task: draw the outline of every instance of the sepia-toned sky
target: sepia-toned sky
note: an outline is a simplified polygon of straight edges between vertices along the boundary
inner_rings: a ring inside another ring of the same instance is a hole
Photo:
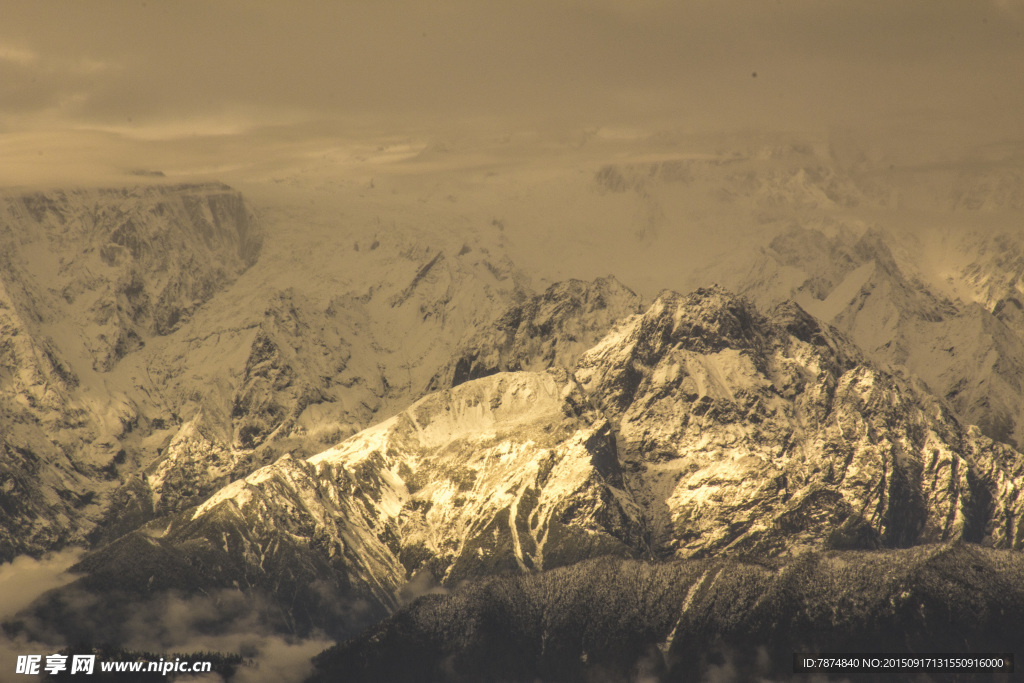
[[[296,135],[365,131],[378,133],[468,128],[501,129],[613,126],[686,129],[820,130],[838,126],[890,131],[910,130],[978,142],[1022,137],[1024,123],[1024,0],[433,0],[350,0],[337,2],[262,0],[0,0],[0,140],[11,164],[19,147],[10,142],[31,135],[32,147],[65,145],[68,131],[101,131],[130,139],[174,139],[198,135],[239,136],[274,126]]]

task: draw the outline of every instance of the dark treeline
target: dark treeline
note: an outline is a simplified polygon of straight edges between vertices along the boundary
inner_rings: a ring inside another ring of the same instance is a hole
[[[583,682],[728,680],[806,680],[792,675],[792,652],[980,653],[1020,651],[1024,638],[1024,556],[958,543],[901,550],[809,553],[793,559],[773,561],[701,560],[658,564],[604,558],[534,575],[496,577],[476,582],[447,595],[430,595],[419,599],[373,629],[318,656],[313,681],[510,681]],[[928,675],[932,681],[1000,680],[999,676],[973,674],[958,676]],[[859,673],[858,680],[889,680]]]

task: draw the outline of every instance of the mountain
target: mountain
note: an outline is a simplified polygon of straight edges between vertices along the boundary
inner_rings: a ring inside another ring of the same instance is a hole
[[[136,188],[119,191],[92,190],[7,193],[0,197],[0,397],[0,448],[4,473],[3,516],[0,520],[0,557],[7,559],[21,553],[38,553],[80,540],[98,519],[117,467],[127,459],[121,444],[139,430],[149,432],[153,426],[138,407],[147,402],[145,387],[140,391],[111,378],[110,372],[124,356],[173,331],[205,302],[252,265],[260,251],[261,237],[258,225],[238,193],[218,184]]]
[[[665,561],[717,557],[789,558],[808,551],[901,548],[958,540],[1017,550],[1024,544],[1019,486],[1024,461],[1019,453],[961,425],[940,401],[874,365],[842,335],[789,302],[764,315],[746,300],[714,287],[684,296],[666,291],[642,313],[628,316],[577,359],[574,370],[504,372],[468,381],[422,398],[405,411],[310,458],[286,456],[221,489],[198,506],[146,524],[87,556],[77,567],[87,575],[70,589],[135,595],[137,600],[170,589],[185,593],[237,589],[265,597],[293,630],[326,628],[338,636],[353,634],[353,605],[360,605],[359,627],[396,608],[400,591],[413,579],[450,585],[499,573],[538,571],[607,555]],[[67,623],[89,621],[88,614],[76,613]]]
[[[589,282],[573,280],[552,284],[545,292],[510,308],[491,324],[481,328],[455,352],[453,359],[431,381],[429,388],[447,388],[469,380],[501,372],[534,370],[555,367],[571,369],[580,355],[600,339],[621,319],[641,311],[641,297],[620,283],[612,275]]]
[[[320,677],[347,670],[374,681],[415,663],[397,644],[420,648],[424,669],[472,681],[500,665],[523,679],[661,678],[782,677],[789,633],[806,648],[838,647],[840,630],[869,631],[910,651],[941,641],[953,651],[989,642],[1012,649],[1018,611],[998,612],[999,595],[1015,605],[1021,529],[1024,326],[1017,176],[998,164],[907,164],[871,153],[785,139],[689,149],[666,138],[627,151],[599,137],[570,154],[557,145],[527,164],[504,142],[477,157],[460,148],[414,156],[415,145],[378,166],[336,169],[339,152],[326,153],[299,172],[248,184],[255,202],[219,183],[98,190],[6,191],[0,221],[0,557],[87,545],[78,580],[50,593],[5,626],[8,632],[67,643],[103,641],[142,650],[216,637],[225,652],[249,647],[246,635],[353,639],[321,659]],[[493,640],[492,625],[507,626],[508,649]],[[765,638],[752,649],[741,643],[743,632]],[[939,594],[957,596],[944,613]]]
[[[221,184],[152,186],[114,190],[57,191],[9,194],[3,198],[0,218],[6,257],[3,270],[7,286],[23,295],[18,303],[30,311],[67,352],[85,358],[95,371],[109,371],[125,354],[144,345],[149,337],[165,335],[257,260],[263,239],[259,227],[240,194]]]
[[[606,681],[809,680],[807,675],[793,674],[793,654],[799,652],[971,653],[1019,651],[1024,601],[1021,585],[1023,567],[1021,554],[955,543],[884,551],[811,552],[788,560],[746,561],[730,558],[652,563],[604,558],[538,574],[494,577],[458,589],[447,595],[426,595],[360,636],[327,650],[315,659],[316,671],[309,681],[345,680],[367,682],[422,680],[441,681]],[[930,673],[927,680],[950,681],[1005,680],[1006,673],[971,672],[954,674]],[[892,671],[841,675],[867,681],[893,681]]]
[[[860,229],[840,223],[818,227],[794,227],[774,237],[766,246],[719,271],[719,279],[768,307],[792,298],[816,317],[841,329],[874,360],[893,371],[919,377],[932,393],[947,399],[961,420],[978,425],[986,436],[1015,446],[1024,435],[1024,399],[1024,327],[1015,316],[1015,288],[1023,246],[1008,233],[983,231],[945,240],[884,233],[874,228]],[[955,248],[956,258],[948,255]]]
[[[5,514],[0,522],[0,557],[39,553],[74,543],[110,541],[153,518],[194,505],[224,485],[288,453],[308,456],[403,408],[426,392],[430,380],[451,358],[452,349],[509,306],[530,296],[529,283],[495,244],[451,232],[312,222],[281,208],[256,210],[229,186],[213,183],[6,193],[0,207],[0,325],[4,331],[0,420],[4,426]],[[316,269],[295,267],[310,255],[293,251],[296,229],[327,235]]]
[[[632,202],[635,214],[630,226],[640,241],[632,247],[619,243],[603,252],[604,266],[631,283],[683,291],[715,282],[750,298],[766,309],[791,298],[813,315],[845,332],[880,365],[921,378],[932,392],[948,400],[962,421],[978,425],[987,436],[1016,446],[1024,436],[1024,391],[1019,380],[1024,370],[1024,333],[1019,306],[1022,274],[1021,175],[1014,162],[977,155],[941,163],[902,159],[896,152],[884,154],[836,136],[828,140],[798,140],[785,136],[730,140],[700,154],[669,151],[598,165],[592,173],[592,201],[609,210],[614,203]],[[598,244],[613,244],[613,234],[604,234]]]
[[[81,585],[87,589],[136,591],[142,595],[171,588],[187,592],[236,587],[257,588],[272,596],[299,630],[314,625],[342,629],[347,613],[331,614],[331,605],[361,602],[378,617],[397,606],[396,592],[420,569],[451,583],[492,572],[556,566],[587,556],[615,553],[629,555],[637,534],[638,513],[615,485],[620,480],[610,428],[563,373],[501,373],[425,397],[403,412],[305,461],[288,455],[217,492],[198,507],[149,524],[121,538],[83,560],[79,568],[90,573]]]
[[[272,255],[261,261],[244,280],[208,307],[175,339],[135,361],[146,362],[179,419],[171,436],[141,475],[127,479],[108,514],[102,538],[112,539],[149,518],[193,506],[226,484],[288,453],[306,457],[405,407],[425,393],[431,378],[446,363],[457,344],[505,307],[528,296],[525,283],[510,262],[480,246],[394,232],[345,246],[339,256],[347,265],[340,282],[325,281],[320,272],[311,271],[304,280],[289,282],[294,274]],[[266,283],[288,285],[282,290]]]
[[[579,359],[575,378],[615,426],[626,487],[646,507],[653,555],[691,557],[726,551],[773,555],[808,547],[898,547],[959,537],[1016,548],[1015,532],[1005,535],[1012,522],[994,509],[1018,506],[1015,481],[1020,471],[1020,455],[959,424],[939,402],[873,365],[845,337],[821,324],[793,303],[782,304],[764,317],[749,303],[720,289],[701,289],[685,297],[671,293],[661,296],[643,315],[630,318]]]

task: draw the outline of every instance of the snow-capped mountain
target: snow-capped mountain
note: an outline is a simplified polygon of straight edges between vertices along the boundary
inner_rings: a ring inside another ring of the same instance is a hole
[[[701,289],[687,296],[666,292],[641,313],[628,316],[576,360],[573,370],[499,372],[428,395],[403,412],[308,459],[288,455],[217,491],[202,504],[148,524],[91,554],[79,566],[88,574],[80,586],[145,594],[162,588],[186,591],[235,588],[270,596],[293,628],[324,627],[347,634],[354,602],[372,616],[395,608],[397,593],[418,573],[427,572],[446,585],[499,573],[543,570],[605,555],[664,560],[724,556],[781,557],[812,550],[896,548],[960,540],[1019,550],[1023,544],[1020,486],[1024,457],[958,422],[938,399],[875,366],[846,338],[789,302],[763,316],[747,301],[720,289]],[[559,287],[566,304],[578,299],[578,287]],[[556,307],[571,319],[573,307]]]
[[[162,388],[177,424],[141,476],[127,480],[106,521],[111,539],[126,527],[119,517],[142,509],[148,517],[180,510],[200,501],[216,489],[287,453],[300,457],[312,455],[408,405],[427,391],[432,378],[447,362],[458,343],[528,294],[527,283],[506,257],[479,244],[458,239],[405,234],[398,230],[329,247],[340,264],[299,277],[281,264],[281,254],[269,254],[230,290],[202,311],[174,337],[137,358]]]
[[[219,491],[200,505],[165,520],[155,521],[113,543],[84,561],[90,582],[137,590],[172,588],[189,591],[234,587],[261,589],[274,597],[300,629],[314,624],[338,628],[347,614],[330,614],[330,606],[362,601],[373,615],[395,608],[397,592],[417,570],[426,569],[452,582],[488,573],[566,564],[582,556],[630,552],[621,539],[636,536],[637,513],[616,485],[620,481],[610,428],[567,379],[541,373],[505,373],[425,397],[403,412],[305,461],[288,455]],[[124,564],[141,569],[125,573]]]
[[[1013,450],[959,426],[940,403],[873,366],[853,345],[791,303],[779,306],[765,319],[748,302],[713,288],[687,296],[663,295],[642,315],[628,320],[580,359],[575,377],[616,426],[627,489],[647,505],[652,553],[697,557],[724,550],[749,550],[762,554],[791,553],[803,545],[894,547],[960,537],[1012,547],[1018,543],[1004,533],[1006,518],[989,516],[988,500],[995,498],[1012,507],[1018,506],[1016,484],[1021,461]],[[976,489],[982,471],[988,483]]]
[[[512,307],[491,324],[483,327],[461,345],[449,363],[431,381],[430,388],[443,388],[498,372],[540,370],[554,367],[571,369],[580,355],[600,339],[620,320],[641,310],[641,298],[609,275],[590,282],[572,280],[553,284],[544,292]]]
[[[7,193],[0,212],[0,558],[87,543],[80,580],[38,602],[22,628],[121,642],[140,614],[189,598],[252,605],[261,628],[349,637],[395,613],[373,636],[338,651],[376,671],[373,657],[393,657],[394,632],[489,650],[460,629],[484,587],[542,592],[525,610],[554,617],[563,588],[584,601],[618,604],[633,594],[590,581],[567,589],[558,577],[615,571],[642,587],[653,566],[674,588],[639,594],[671,602],[615,654],[605,611],[594,612],[599,639],[557,651],[599,663],[599,640],[617,667],[656,646],[663,668],[691,656],[686,633],[741,633],[750,626],[824,625],[860,594],[885,633],[932,628],[934,576],[951,573],[951,585],[987,610],[1024,543],[1021,439],[1024,435],[1024,242],[1017,223],[1019,176],[1003,169],[910,168],[867,156],[842,156],[825,144],[779,140],[724,148],[616,154],[595,147],[537,169],[476,159],[458,169],[458,151],[428,150],[370,178],[276,179],[255,207],[221,184]],[[850,593],[820,594],[807,609],[755,597],[757,585],[786,594],[789,575],[809,576],[807,585],[845,580],[848,563],[865,565]],[[448,603],[403,604],[419,593],[457,591]],[[927,597],[924,623],[907,616],[918,593]],[[436,617],[444,633],[403,629]],[[524,625],[526,649],[549,642]],[[598,670],[565,669],[566,680]],[[967,608],[948,617],[965,624]]]
[[[2,203],[4,367],[5,470],[9,472],[10,514],[2,521],[5,557],[57,548],[83,539],[111,540],[155,516],[184,508],[285,453],[311,455],[418,399],[461,341],[529,292],[527,281],[494,244],[461,234],[425,234],[363,225],[295,227],[290,213],[254,212],[237,192],[219,183],[103,190],[9,192]],[[329,236],[316,269],[297,270],[287,231],[322,230]],[[338,240],[338,230],[346,230],[350,239]]]
[[[19,283],[27,300],[23,301],[66,349],[66,353],[85,356],[96,371],[109,371],[122,357],[155,335],[165,335],[258,259],[262,241],[260,230],[240,194],[225,186],[210,184],[108,190],[56,191],[6,195],[0,219],[9,256],[18,256],[17,261],[5,264],[5,280]]]
[[[1008,233],[974,233],[955,240],[955,257],[945,254],[950,247],[937,238],[930,241],[911,235],[888,235],[874,229],[861,230],[835,224],[817,228],[793,228],[772,239],[770,243],[732,270],[720,269],[718,280],[728,283],[766,307],[791,298],[812,314],[844,331],[873,359],[894,370],[909,373],[923,380],[932,392],[947,399],[963,421],[978,425],[989,437],[1015,445],[1024,435],[1024,385],[1024,330],[1014,313],[1021,243]]]
[[[6,503],[0,525],[0,558],[27,552],[37,553],[79,540],[100,517],[104,495],[112,489],[117,467],[127,460],[125,446],[152,428],[153,413],[140,417],[138,406],[154,402],[145,383],[115,377],[110,373],[123,357],[173,329],[254,262],[260,253],[260,230],[239,194],[220,184],[139,188],[120,191],[91,190],[7,193],[0,200],[0,290],[3,339],[0,403],[4,427],[1,431]]]

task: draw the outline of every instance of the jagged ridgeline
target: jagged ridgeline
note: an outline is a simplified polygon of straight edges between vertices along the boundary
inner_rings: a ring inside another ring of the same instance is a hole
[[[425,576],[447,587],[497,574],[545,571],[599,557],[682,562],[666,572],[691,571],[707,558],[758,558],[786,563],[806,552],[859,551],[854,555],[828,555],[830,563],[866,562],[879,580],[929,544],[958,541],[1019,550],[1021,454],[958,423],[939,400],[874,366],[846,339],[789,302],[763,315],[750,303],[717,287],[683,295],[665,292],[641,313],[629,314],[574,360],[572,370],[500,372],[430,394],[391,418],[307,460],[286,456],[217,492],[200,505],[155,521],[88,555],[77,567],[87,575],[66,590],[119,596],[125,605],[168,589],[184,594],[236,590],[258,595],[283,626],[301,633],[318,627],[344,638],[397,608],[402,588],[423,589]],[[57,595],[49,602],[66,624],[82,624],[91,618]],[[106,618],[90,627],[116,638],[119,621]],[[916,548],[915,553],[864,554],[869,549]],[[998,610],[992,592],[977,598],[985,610]],[[1016,555],[995,555],[990,565],[1016,561]]]
[[[121,389],[137,386],[136,394],[150,394],[145,381],[135,377],[119,379],[110,373],[125,356],[170,333],[256,261],[263,241],[258,225],[239,193],[221,184],[207,184],[106,190],[55,191],[23,193],[9,191],[0,196],[0,457],[0,560],[24,553],[38,554],[79,540],[95,524],[118,467],[130,459],[120,441],[132,430],[150,431],[150,421],[141,417]]]
[[[796,300],[817,318],[838,327],[876,362],[907,370],[926,383],[931,392],[946,399],[963,422],[977,425],[988,437],[1017,446],[1024,437],[1024,405],[1022,387],[1024,372],[1024,322],[1022,315],[1020,274],[1024,256],[1024,242],[1019,231],[1005,232],[982,230],[945,238],[946,247],[932,245],[927,237],[893,236],[874,228],[858,232],[838,223],[825,230],[796,226],[780,233],[742,267],[734,268],[730,284],[766,308],[786,299]],[[958,255],[951,263],[943,260],[949,252]],[[915,260],[906,256],[913,249]]]
[[[398,228],[364,234],[361,226],[331,225],[331,240],[316,253],[322,260],[311,266],[306,252],[297,265],[288,236],[295,217],[254,212],[235,189],[214,183],[194,185],[151,185],[133,188],[3,193],[0,207],[0,327],[3,333],[0,372],[0,424],[3,444],[0,531],[0,558],[42,553],[74,544],[103,545],[153,519],[194,506],[224,486],[287,453],[305,458],[408,406],[450,359],[456,344],[529,295],[523,276],[501,252],[462,236],[411,235]],[[265,233],[274,236],[269,254],[263,243]]]
[[[28,637],[57,632],[69,643],[126,643],[140,618],[201,605],[207,634],[241,627],[303,635],[325,632],[345,643],[319,659],[317,676],[378,680],[554,680],[686,679],[691,675],[777,676],[793,647],[838,648],[861,632],[865,649],[947,647],[955,651],[1019,644],[1022,459],[1013,446],[1016,355],[1015,258],[975,260],[964,278],[991,293],[991,309],[951,303],[905,273],[881,234],[827,236],[810,231],[781,233],[735,283],[759,305],[718,286],[683,294],[667,291],[647,302],[612,277],[560,282],[537,294],[497,244],[456,235],[350,231],[311,255],[281,241],[265,249],[260,225],[238,193],[219,184],[11,195],[3,203],[0,400],[0,558],[89,542],[77,581],[45,596],[18,623]],[[950,394],[983,360],[971,357],[955,367],[929,361],[970,339],[986,329],[999,364],[978,384]],[[938,335],[930,352],[902,342]],[[895,311],[880,334],[872,311]]]

